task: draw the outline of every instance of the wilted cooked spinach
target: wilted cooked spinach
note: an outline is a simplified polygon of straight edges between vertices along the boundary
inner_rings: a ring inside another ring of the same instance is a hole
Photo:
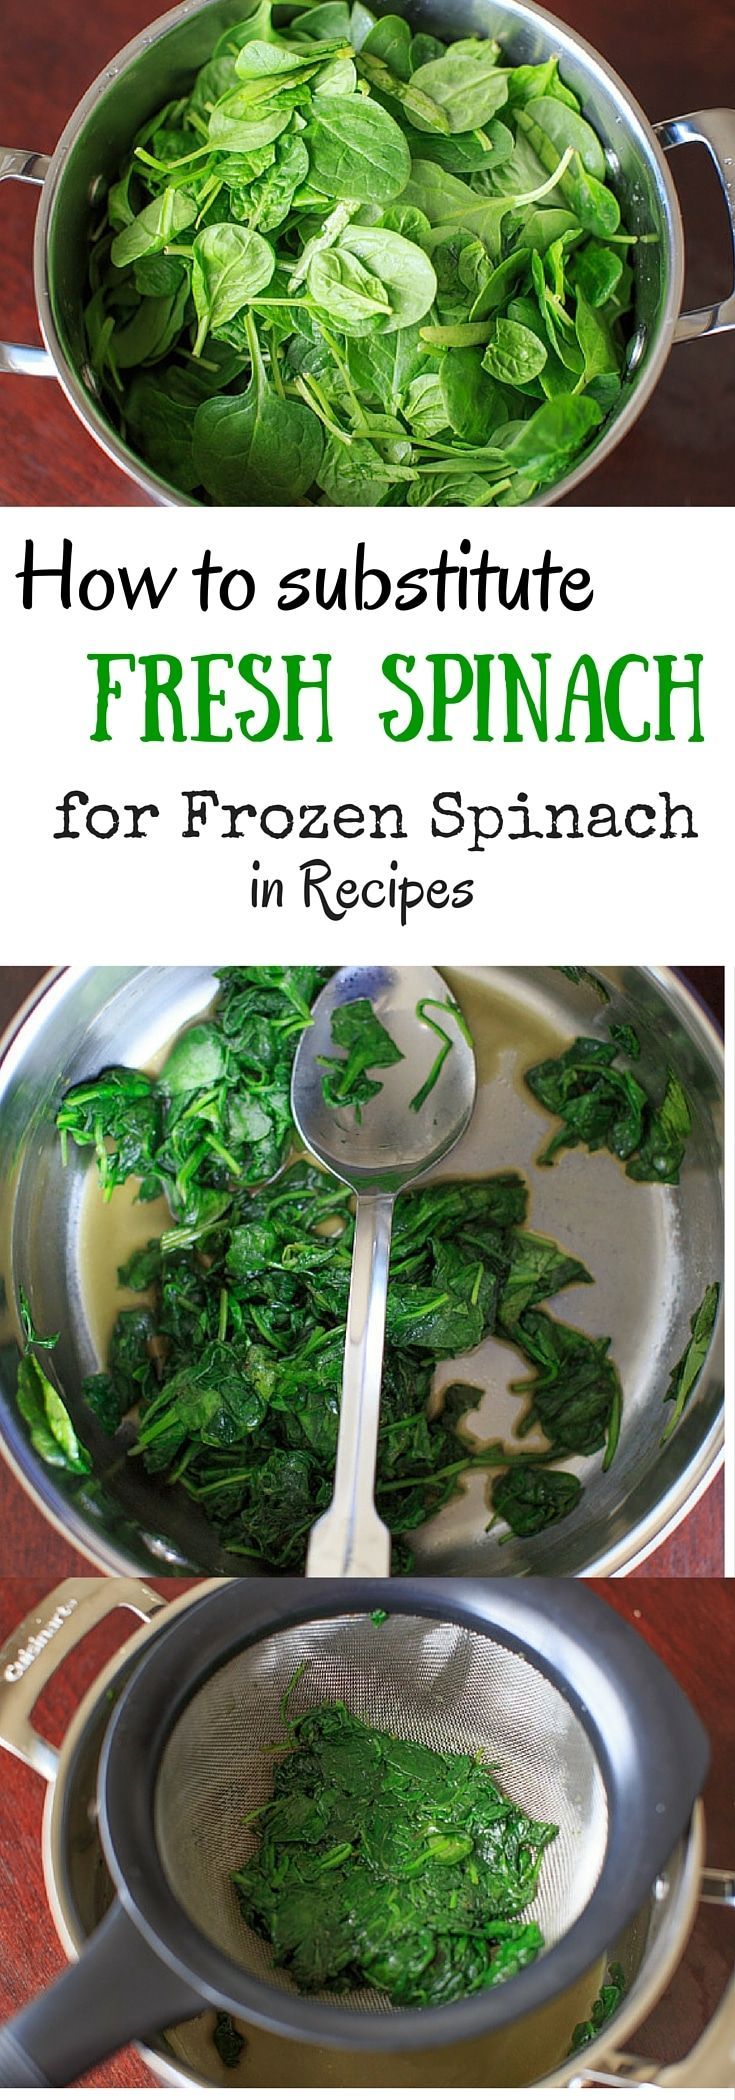
[[[269,1941],[277,1962],[305,1992],[373,1987],[397,2005],[427,2006],[445,2003],[501,1982],[535,1959],[545,1942],[537,1922],[520,1915],[535,1899],[543,1853],[557,1835],[557,1826],[532,1819],[506,1795],[480,1754],[439,1752],[364,1724],[341,1703],[319,1705],[289,1723],[290,1749],[275,1769],[272,1797],[250,1818],[260,1835],[259,1853],[232,1876],[245,1922]]]
[[[230,2015],[224,2011],[216,2015],[213,2033],[214,2044],[221,2061],[225,2068],[229,2070],[236,2069],[247,2046],[246,2038],[236,2029]]]
[[[626,1991],[626,1979],[621,1963],[613,1962],[608,1968],[607,1979],[593,2003],[588,2019],[575,2025],[571,2039],[571,2049],[575,2051],[591,2043],[617,2010]]]
[[[707,1289],[701,1302],[690,1321],[690,1340],[671,1372],[663,1403],[672,1408],[661,1442],[667,1442],[682,1415],[701,1374],[710,1346],[718,1311],[720,1288],[719,1283],[712,1283]]]
[[[232,1188],[266,1180],[280,1168],[293,1135],[290,1101],[291,1071],[297,1041],[309,1021],[312,1001],[330,974],[321,968],[263,968],[223,972],[216,1016],[183,1030],[156,1078],[119,1066],[68,1090],[56,1117],[65,1153],[69,1141],[94,1147],[100,1182],[106,1196],[132,1175],[140,1177],[142,1201],[164,1194],[177,1224],[176,1233],[165,1235],[166,1249],[191,1243],[194,1235],[229,1210]]]
[[[610,1003],[611,994],[604,982],[598,975],[585,966],[557,966],[560,973],[569,979],[573,983],[584,986],[593,992],[602,1005]]]
[[[341,505],[516,504],[559,479],[595,435],[620,396],[633,288],[633,238],[622,226],[601,143],[558,73],[558,60],[512,67],[494,39],[462,38],[448,46],[392,14],[377,20],[362,0],[277,9],[277,28],[269,0],[243,0],[243,19],[222,34],[187,92],[171,100],[144,124],[107,195],[93,234],[85,324],[90,365],[109,412],[134,451],[180,491],[220,505],[311,501]]]
[[[336,1047],[348,1052],[345,1058],[322,1057],[317,1060],[324,1068],[323,1093],[326,1104],[336,1107],[354,1106],[356,1121],[362,1122],[362,1105],[381,1091],[382,1082],[367,1076],[374,1068],[387,1067],[403,1060],[403,1055],[377,1016],[371,1001],[363,998],[344,1003],[335,1009],[331,1023],[331,1038]],[[408,1105],[417,1113],[432,1091],[453,1045],[453,1038],[437,1016],[443,1014],[453,1017],[469,1045],[473,1042],[467,1022],[455,1000],[425,997],[416,1004],[416,1015],[439,1039],[440,1045],[426,1078]]]
[[[25,1344],[17,1376],[16,1396],[19,1411],[29,1430],[32,1447],[47,1464],[73,1474],[86,1475],[91,1469],[90,1455],[78,1439],[68,1412],[59,1393],[43,1371],[38,1352],[54,1350],[59,1335],[43,1338],[35,1331],[25,1293],[21,1290],[20,1305]]]
[[[559,1520],[576,1507],[582,1492],[581,1484],[576,1476],[562,1471],[533,1466],[526,1462],[515,1466],[494,1482],[491,1496],[494,1512],[507,1523],[517,1536],[532,1536]]]
[[[418,1113],[436,1084],[443,1066],[453,1047],[453,1038],[439,1018],[442,1013],[450,1016],[455,1022],[467,1043],[472,1047],[472,1036],[468,1025],[457,1003],[453,999],[442,1000],[432,997],[426,997],[417,1003],[416,1011],[418,1016],[431,1030],[439,1040],[440,1046],[427,1077],[411,1101],[410,1107]]]
[[[330,1497],[338,1420],[354,1223],[352,1200],[344,1185],[293,1152],[289,1080],[295,1049],[326,970],[276,967],[224,969],[212,1017],[183,1030],[156,1078],[116,1068],[69,1090],[57,1114],[62,1140],[93,1148],[104,1192],[135,1173],[143,1201],[165,1193],[172,1213],[171,1228],[130,1257],[119,1280],[153,1301],[119,1314],[104,1370],[85,1381],[85,1397],[109,1435],[126,1422],[127,1454],[202,1505],[227,1552],[286,1568],[302,1566],[307,1533]],[[535,1423],[549,1439],[545,1463],[602,1450],[609,1465],[620,1422],[620,1386],[607,1341],[588,1337],[542,1311],[543,1301],[590,1276],[579,1260],[524,1228],[528,1190],[519,1174],[504,1173],[464,1183],[441,1181],[405,1191],[397,1202],[391,1259],[377,1477],[377,1504],[395,1539],[395,1565],[411,1565],[407,1535],[442,1508],[470,1469],[510,1468],[515,1455],[494,1441],[485,1446],[462,1433],[462,1421],[480,1397],[472,1386],[449,1385],[439,1412],[427,1413],[437,1362],[470,1351],[492,1332],[515,1346],[529,1367],[522,1435]],[[558,1519],[568,1489],[546,1491],[548,1522]],[[503,1512],[512,1527],[522,1503],[516,1492]]]
[[[377,1016],[369,998],[358,998],[336,1007],[331,1020],[331,1039],[337,1049],[346,1051],[346,1057],[322,1057],[317,1061],[325,1068],[322,1089],[325,1103],[336,1108],[354,1107],[356,1122],[362,1122],[362,1105],[381,1091],[382,1082],[368,1076],[374,1068],[385,1068],[403,1060],[403,1055]]]
[[[634,1063],[640,1058],[640,1044],[635,1030],[626,1024],[610,1024],[608,1043],[597,1037],[577,1037],[559,1057],[543,1061],[525,1072],[525,1082],[544,1108],[561,1119],[561,1125],[539,1157],[539,1164],[551,1164],[559,1150],[585,1143],[590,1152],[606,1149],[625,1162],[627,1176],[641,1182],[677,1183],[691,1127],[691,1113],[686,1093],[673,1071],[669,1070],[664,1094],[658,1105],[629,1068],[618,1065],[621,1053]]]

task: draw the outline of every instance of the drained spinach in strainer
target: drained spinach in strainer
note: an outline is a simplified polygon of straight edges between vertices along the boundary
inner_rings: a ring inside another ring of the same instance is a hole
[[[360,0],[276,8],[259,0],[220,38],[188,90],[156,111],[132,142],[93,230],[85,323],[89,363],[112,420],[145,463],[182,493],[216,504],[517,505],[559,479],[593,440],[620,396],[633,295],[634,238],[623,226],[601,143],[552,57],[538,65],[511,65],[496,40],[467,37],[447,44],[392,14],[378,20]]]
[[[258,1854],[232,1876],[245,1922],[270,1942],[276,1961],[306,1993],[375,1988],[397,2006],[440,2005],[504,1981],[536,1958],[545,1943],[538,1923],[522,1915],[536,1898],[543,1852],[559,1833],[555,1825],[533,1819],[504,1793],[481,1754],[439,1752],[364,1724],[342,1703],[319,1705],[289,1723],[290,1749],[275,1769],[272,1797],[250,1819],[259,1836]]]

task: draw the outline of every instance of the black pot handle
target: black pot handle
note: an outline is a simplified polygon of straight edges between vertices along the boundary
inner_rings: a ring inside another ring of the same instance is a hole
[[[196,2015],[204,2004],[178,1975],[161,1961],[116,1901],[74,1965],[68,1968],[54,1984],[0,2028],[0,2088],[39,2086],[65,2087],[135,2038]]]

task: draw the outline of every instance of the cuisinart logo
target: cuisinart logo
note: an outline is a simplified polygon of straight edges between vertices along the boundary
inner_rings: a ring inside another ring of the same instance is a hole
[[[30,1638],[27,1645],[19,1652],[17,1658],[4,1669],[4,1679],[11,1684],[17,1682],[24,1676],[38,1656],[60,1630],[63,1624],[73,1613],[77,1607],[79,1601],[72,1597],[68,1602],[59,1606],[46,1625]]]

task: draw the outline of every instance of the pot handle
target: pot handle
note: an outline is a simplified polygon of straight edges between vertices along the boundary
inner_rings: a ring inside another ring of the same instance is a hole
[[[691,2091],[732,2086],[735,2081],[735,1974],[731,1979],[704,2033],[691,2052],[677,2063],[664,2067],[621,2051],[611,2050],[607,2059],[593,2069],[585,2067],[570,2081],[570,2086],[613,2086],[634,2091],[654,2091],[660,2088],[682,2088]],[[705,1867],[702,1872],[699,1901],[735,1910],[735,1871]]]
[[[148,1623],[165,1601],[158,1593],[137,1578],[92,1577],[66,1580],[29,1613],[0,1649],[0,1744],[51,1782],[57,1777],[58,1753],[32,1725],[32,1714],[38,1697],[63,1660],[93,1628],[117,1609],[127,1609],[137,1618]]]
[[[660,2086],[693,2088],[731,2086],[735,2081],[735,1975],[733,1975],[712,2018],[700,2040],[685,2059],[659,2074],[656,2081]],[[735,1871],[705,1868],[702,1876],[701,1901],[731,1909],[735,1908]]]
[[[55,367],[50,354],[44,347],[0,342],[0,372],[31,376],[55,376]],[[0,181],[10,179],[39,186],[43,184],[50,164],[49,157],[36,153],[0,147]]]
[[[716,305],[681,314],[674,330],[674,342],[685,341],[735,328],[735,111],[723,109],[696,112],[657,124],[654,128],[657,137],[667,151],[687,142],[702,143],[709,153],[719,179],[729,214],[733,251],[733,285],[730,294]]]

